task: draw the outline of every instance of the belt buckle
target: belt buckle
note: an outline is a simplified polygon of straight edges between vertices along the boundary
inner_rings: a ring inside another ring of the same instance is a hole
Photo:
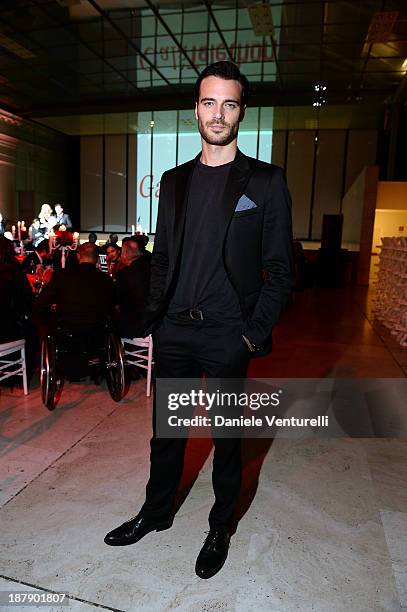
[[[191,319],[196,320],[203,320],[203,314],[201,310],[197,308],[193,308],[189,310],[189,315]]]

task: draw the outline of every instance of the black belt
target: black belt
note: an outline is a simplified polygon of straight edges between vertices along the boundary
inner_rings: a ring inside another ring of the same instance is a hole
[[[176,318],[180,319],[181,320],[188,320],[203,321],[204,319],[203,311],[198,308],[192,308],[184,311],[182,311],[178,313],[176,313]]]

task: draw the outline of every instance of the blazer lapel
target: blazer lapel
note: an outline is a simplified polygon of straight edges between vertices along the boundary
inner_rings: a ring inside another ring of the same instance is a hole
[[[177,169],[175,180],[175,207],[174,216],[173,237],[174,253],[177,254],[181,241],[185,224],[185,219],[188,196],[193,170],[200,156],[200,153],[194,159],[184,164]]]
[[[252,172],[252,171],[247,158],[238,148],[236,156],[229,173],[222,199],[221,231],[223,236],[225,234],[238,201],[243,193]]]

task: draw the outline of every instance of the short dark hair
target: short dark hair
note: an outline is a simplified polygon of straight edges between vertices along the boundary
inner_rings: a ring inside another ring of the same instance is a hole
[[[247,78],[240,71],[237,65],[230,61],[221,61],[209,65],[199,75],[194,88],[194,94],[195,100],[198,104],[199,100],[200,86],[202,81],[209,76],[214,76],[226,80],[236,80],[242,85],[241,105],[243,106],[247,105],[249,94],[249,83]]]
[[[92,242],[84,242],[78,247],[77,252],[80,259],[89,260],[96,263],[98,259],[98,249],[96,245]]]
[[[140,251],[144,252],[149,241],[149,239],[147,235],[143,234],[138,234],[130,237],[130,240],[137,243]]]

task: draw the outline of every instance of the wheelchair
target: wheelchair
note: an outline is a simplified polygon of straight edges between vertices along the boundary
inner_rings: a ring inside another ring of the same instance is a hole
[[[59,399],[65,379],[74,380],[89,376],[96,381],[103,377],[106,378],[109,394],[114,401],[119,402],[123,397],[125,385],[123,348],[119,336],[107,325],[107,326],[84,330],[68,330],[58,326],[55,331],[51,332],[44,337],[41,347],[40,380],[42,402],[50,411],[54,410]]]

